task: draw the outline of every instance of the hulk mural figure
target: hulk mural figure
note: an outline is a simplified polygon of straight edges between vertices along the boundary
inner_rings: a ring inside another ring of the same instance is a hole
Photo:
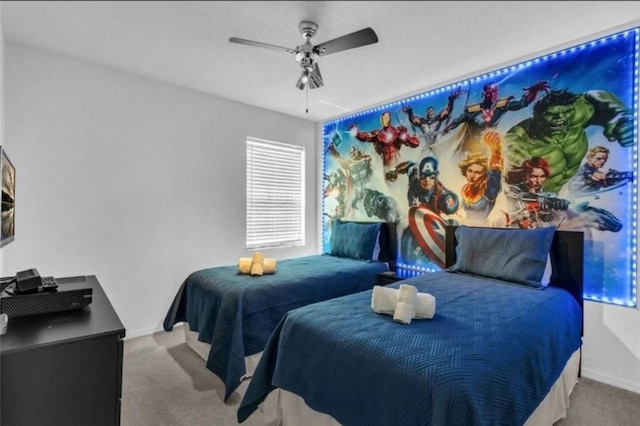
[[[507,157],[511,165],[521,164],[525,160],[532,157],[542,157],[549,163],[551,172],[544,184],[543,191],[558,193],[564,184],[577,172],[589,146],[586,130],[589,126],[596,125],[603,127],[603,135],[610,142],[617,142],[623,147],[633,146],[633,118],[629,109],[612,93],[595,89],[581,94],[575,94],[566,90],[553,90],[534,104],[532,117],[524,120],[509,129],[506,135],[507,145]]]

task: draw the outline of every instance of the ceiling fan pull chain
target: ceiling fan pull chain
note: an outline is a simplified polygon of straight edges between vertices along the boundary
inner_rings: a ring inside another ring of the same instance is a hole
[[[308,107],[309,105],[309,86],[307,83],[306,88],[306,111],[307,115],[309,111]]]

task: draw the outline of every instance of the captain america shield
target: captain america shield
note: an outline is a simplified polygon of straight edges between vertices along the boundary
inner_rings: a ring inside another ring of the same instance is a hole
[[[421,205],[410,207],[409,214],[409,224],[413,235],[419,246],[427,257],[442,268],[445,268],[445,238],[446,233],[444,220],[432,211]]]

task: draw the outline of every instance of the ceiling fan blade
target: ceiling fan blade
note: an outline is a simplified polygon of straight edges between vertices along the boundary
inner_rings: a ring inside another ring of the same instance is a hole
[[[321,87],[324,85],[322,77],[320,72],[319,65],[315,62],[313,71],[310,72],[308,78],[309,76],[309,85],[310,89],[313,89]]]
[[[298,52],[294,49],[260,42],[243,39],[235,37],[232,37],[228,40],[233,43],[248,45],[250,46],[266,48],[274,50],[283,51],[290,53],[296,54]]]
[[[335,53],[349,49],[363,46],[376,43],[378,42],[378,38],[374,30],[369,27],[325,42],[315,46],[314,50],[318,55],[323,56],[330,54]]]

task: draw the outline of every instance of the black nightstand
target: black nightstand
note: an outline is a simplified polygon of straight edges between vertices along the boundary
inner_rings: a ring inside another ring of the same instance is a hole
[[[401,280],[405,279],[405,277],[398,276],[395,271],[386,271],[377,274],[375,285],[385,286]]]
[[[385,286],[405,279],[414,277],[422,275],[429,272],[427,271],[402,268],[399,268],[395,271],[388,271],[382,272],[377,274],[375,285]]]

